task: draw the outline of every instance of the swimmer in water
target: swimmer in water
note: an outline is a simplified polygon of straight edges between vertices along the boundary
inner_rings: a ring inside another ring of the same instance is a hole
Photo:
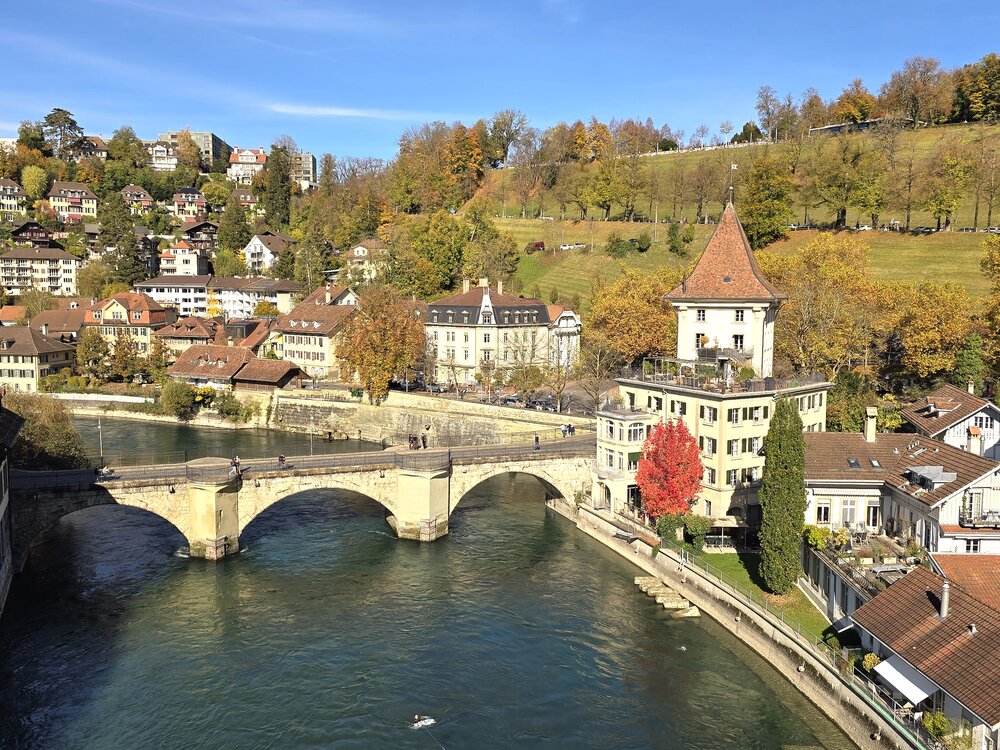
[[[434,718],[427,716],[414,715],[411,728],[416,729],[425,728],[433,725],[437,722]]]

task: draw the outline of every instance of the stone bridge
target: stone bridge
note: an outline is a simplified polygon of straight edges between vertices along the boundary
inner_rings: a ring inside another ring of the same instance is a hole
[[[541,442],[537,449],[533,444],[471,447],[409,451],[404,449],[336,455],[289,457],[284,465],[262,460],[243,462],[241,476],[232,476],[228,459],[206,458],[186,463],[122,468],[107,479],[98,479],[93,471],[11,472],[12,539],[16,570],[22,568],[32,541],[39,533],[72,512],[99,505],[114,504],[140,508],[167,520],[187,538],[192,556],[217,559],[238,551],[241,532],[262,512],[290,495],[314,489],[344,489],[370,497],[385,507],[388,522],[400,538],[430,542],[448,533],[449,515],[469,491],[490,478],[509,473],[525,473],[538,478],[548,496],[573,500],[589,492],[596,447],[593,436]]]

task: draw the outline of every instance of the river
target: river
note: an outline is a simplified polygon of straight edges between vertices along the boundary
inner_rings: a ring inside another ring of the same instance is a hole
[[[0,747],[87,750],[126,748],[468,748],[545,746],[564,748],[851,748],[839,730],[756,655],[708,619],[672,621],[631,583],[638,570],[547,508],[535,479],[521,476],[490,479],[464,498],[450,521],[450,535],[427,546],[394,539],[375,501],[350,493],[307,491],[275,505],[247,527],[241,555],[215,564],[178,555],[185,540],[167,523],[139,510],[108,505],[70,515],[36,541],[26,572],[16,579],[0,627]],[[114,424],[137,450],[147,449],[149,440],[165,441],[171,425]],[[419,712],[438,719],[428,730],[410,730],[406,720]],[[226,444],[249,456],[242,432],[229,434]]]

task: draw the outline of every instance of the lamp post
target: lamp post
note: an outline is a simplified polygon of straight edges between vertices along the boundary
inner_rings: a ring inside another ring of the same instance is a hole
[[[313,450],[314,442],[314,415],[310,415],[310,456],[313,456],[314,452]]]
[[[104,462],[103,455],[103,437],[101,419],[99,416],[98,421],[98,427],[97,427],[99,435],[99,450],[101,461],[102,467]]]

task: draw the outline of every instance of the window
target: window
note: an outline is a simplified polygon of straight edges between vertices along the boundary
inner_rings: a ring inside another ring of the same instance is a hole
[[[737,408],[730,408],[728,411],[728,415],[727,420],[729,424],[736,425],[740,425],[740,410]]]
[[[974,423],[976,427],[983,429],[993,429],[993,418],[985,415],[978,415],[974,417]]]
[[[742,352],[744,348],[744,335],[734,335],[732,338],[733,344],[733,348],[737,351]]]
[[[732,457],[736,457],[739,456],[740,450],[740,445],[738,439],[732,439],[727,441],[727,454]]]
[[[699,322],[706,322],[706,309],[698,309],[696,312],[696,320]]]
[[[879,526],[880,516],[880,506],[876,503],[870,503],[867,509],[866,524],[869,528],[876,528]]]
[[[615,432],[615,426],[613,420],[608,420],[607,425],[607,437],[614,440]]]
[[[717,418],[718,412],[716,408],[703,405],[699,407],[700,418],[704,421],[710,424],[714,424]]]
[[[727,485],[735,487],[738,480],[738,474],[736,469],[731,469],[727,471]]]
[[[965,542],[965,553],[980,553],[980,539],[966,539]]]
[[[842,502],[842,521],[844,526],[849,527],[853,527],[856,519],[856,501],[853,499],[844,499]]]
[[[703,333],[695,333],[695,338],[694,345],[695,349],[702,348],[703,344],[707,339],[706,335]]]
[[[716,476],[716,470],[712,468],[705,468],[703,478],[706,484],[714,485]]]
[[[671,400],[670,405],[670,409],[671,413],[680,416],[686,416],[686,403],[681,401],[677,401]]]
[[[716,440],[712,438],[708,438],[704,436],[699,436],[699,447],[702,453],[707,456],[710,457],[715,454]]]
[[[482,322],[487,325],[492,324],[492,313],[483,313],[483,318]]]
[[[744,312],[746,311],[740,310],[735,310],[735,322],[740,323],[744,322]]]
[[[631,423],[628,428],[628,440],[631,442],[638,442],[644,440],[645,434],[644,425],[641,423]]]
[[[483,340],[484,344],[489,344],[491,341],[491,334],[489,333],[484,333]]]
[[[470,333],[466,332],[464,334],[464,343],[468,343],[469,341],[469,334]]]
[[[830,521],[830,504],[828,503],[822,503],[817,505],[816,514],[816,520],[818,524],[828,524]]]

